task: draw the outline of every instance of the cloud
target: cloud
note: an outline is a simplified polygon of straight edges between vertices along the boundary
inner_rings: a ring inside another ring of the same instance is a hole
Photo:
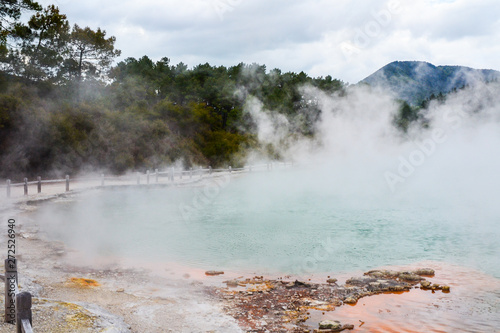
[[[72,23],[104,28],[109,34],[117,37],[117,47],[123,51],[122,57],[139,57],[147,55],[154,59],[169,57],[175,63],[182,61],[192,66],[207,62],[217,65],[232,66],[242,61],[265,64],[270,68],[280,68],[285,71],[306,72],[311,75],[322,76],[331,75],[354,84],[389,62],[396,60],[423,60],[440,65],[450,64],[486,68],[500,69],[500,59],[491,55],[497,54],[500,40],[500,21],[496,13],[500,12],[500,3],[494,0],[473,0],[403,2],[399,0],[379,0],[368,3],[358,0],[341,0],[337,1],[317,0],[298,1],[230,0],[198,0],[94,1],[59,0],[62,11],[67,14]],[[355,53],[347,55],[342,46],[354,46]],[[51,2],[43,0],[45,6]]]

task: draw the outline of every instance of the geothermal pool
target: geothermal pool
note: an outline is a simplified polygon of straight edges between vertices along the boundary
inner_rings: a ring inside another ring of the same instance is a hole
[[[403,195],[363,189],[358,191],[336,179],[330,181],[307,170],[285,170],[278,172],[248,174],[240,177],[210,179],[196,187],[173,188],[134,188],[92,191],[80,195],[73,201],[53,203],[42,207],[33,217],[50,239],[60,240],[90,256],[102,256],[135,258],[153,262],[173,262],[194,268],[249,272],[262,274],[285,273],[301,275],[363,271],[389,265],[405,265],[429,260],[460,265],[500,278],[500,267],[499,263],[500,243],[499,217],[478,207],[453,200],[419,194]]]

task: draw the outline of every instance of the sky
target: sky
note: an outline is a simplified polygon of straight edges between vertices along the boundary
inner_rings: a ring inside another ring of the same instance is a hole
[[[305,72],[313,77],[330,75],[347,83],[356,83],[392,61],[418,60],[440,65],[461,65],[475,68],[500,70],[500,1],[494,0],[303,0],[87,0],[41,0],[42,5],[56,4],[68,17],[71,24],[105,29],[108,35],[117,37],[116,47],[123,52],[119,60],[129,57],[139,58],[146,55],[155,61],[167,56],[173,65],[182,61],[190,67],[207,62],[213,65],[233,66],[241,62],[266,65],[268,70],[278,68],[284,71]]]

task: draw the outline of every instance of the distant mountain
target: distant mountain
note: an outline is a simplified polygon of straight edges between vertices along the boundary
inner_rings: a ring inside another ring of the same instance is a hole
[[[379,87],[386,88],[395,93],[397,97],[411,104],[415,105],[428,98],[433,94],[437,96],[440,93],[444,94],[448,93],[454,89],[458,89],[468,85],[472,85],[478,81],[483,82],[500,81],[500,72],[494,70],[476,69],[460,66],[435,66],[427,62],[411,61],[397,61],[389,64],[380,69],[360,82]]]

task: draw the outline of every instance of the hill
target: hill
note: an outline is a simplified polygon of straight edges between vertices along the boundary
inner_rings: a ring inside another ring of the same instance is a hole
[[[381,87],[389,90],[395,94],[397,98],[407,101],[410,104],[415,105],[428,98],[432,95],[446,94],[453,90],[479,82],[485,82],[498,81],[500,78],[500,72],[495,70],[477,69],[461,66],[436,66],[427,62],[413,61],[395,61],[383,67],[360,82],[368,84],[375,87]]]

